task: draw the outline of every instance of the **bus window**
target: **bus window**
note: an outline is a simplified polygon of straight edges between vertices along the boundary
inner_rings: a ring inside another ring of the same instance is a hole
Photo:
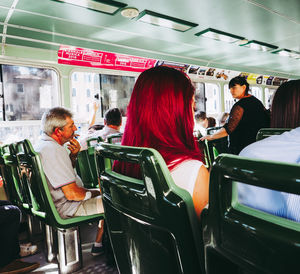
[[[53,70],[41,68],[22,66],[6,65],[2,65],[4,99],[5,111],[2,115],[1,119],[5,121],[36,120],[40,120],[44,111],[58,104],[58,90],[57,75]]]
[[[0,121],[0,139],[2,143],[12,143],[27,138],[33,143],[35,142],[40,134],[40,120],[44,112],[52,107],[57,106],[59,102],[58,89],[58,77],[55,71],[51,69],[49,69],[25,66],[9,65],[1,65],[1,82]]]
[[[198,111],[206,111],[205,100],[205,84],[200,82],[193,82],[193,84],[195,88],[195,112]]]
[[[276,89],[266,88],[265,89],[265,105],[267,109],[270,109],[271,107],[274,96]]]
[[[103,116],[105,111],[111,108],[119,108],[122,114],[122,116],[126,116],[127,108],[135,82],[135,77],[130,76],[110,75],[105,75],[104,74],[100,75],[101,94],[102,104],[102,109],[101,111]]]
[[[77,122],[82,123],[86,122],[88,120],[93,109],[92,106],[93,102],[98,101],[100,105],[99,113],[103,118],[105,111],[111,108],[119,108],[123,116],[126,116],[126,111],[135,82],[135,76],[129,76],[111,75],[94,73],[84,72],[74,72],[71,77],[72,81],[71,86],[71,100],[72,110],[75,114],[75,118]]]
[[[225,112],[231,113],[230,112],[230,111],[232,107],[236,101],[235,100],[232,96],[228,87],[228,84],[225,84],[224,87],[224,104]]]
[[[261,87],[254,86],[250,86],[249,90],[249,94],[251,94],[261,101],[263,104],[262,89]]]
[[[217,117],[217,115],[221,112],[220,105],[220,90],[219,85],[211,83],[205,83],[205,87],[206,107],[206,112],[207,116],[213,116]]]

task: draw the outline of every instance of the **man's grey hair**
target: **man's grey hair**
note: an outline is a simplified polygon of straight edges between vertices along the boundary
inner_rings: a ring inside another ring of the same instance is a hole
[[[72,118],[72,114],[68,109],[61,107],[55,107],[45,112],[42,117],[42,131],[49,136],[54,132],[55,128],[62,128],[67,124],[66,119],[67,117]]]

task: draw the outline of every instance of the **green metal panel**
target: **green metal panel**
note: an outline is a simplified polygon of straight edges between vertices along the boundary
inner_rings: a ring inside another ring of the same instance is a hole
[[[292,20],[299,21],[300,21],[300,1],[298,0],[280,1],[282,0],[255,0],[255,2],[259,5],[263,5],[272,12],[276,12],[283,16]]]
[[[1,6],[6,7],[11,7],[12,4],[14,0],[1,0],[0,5],[1,9],[3,7]]]
[[[43,43],[36,41],[29,41],[13,38],[6,37],[6,44],[18,45],[23,46],[35,48],[45,49],[54,50],[58,50],[59,47],[58,46],[50,45],[52,44]]]
[[[0,22],[4,22],[7,16],[9,9],[8,8],[4,8],[0,6]]]

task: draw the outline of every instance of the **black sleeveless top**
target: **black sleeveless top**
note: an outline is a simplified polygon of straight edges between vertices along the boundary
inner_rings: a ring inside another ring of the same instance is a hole
[[[230,115],[228,121],[224,126],[225,129],[229,136],[229,149],[231,153],[235,154],[239,154],[242,149],[252,143],[256,141],[256,136],[259,129],[269,127],[270,122],[270,118],[267,111],[261,102],[254,95],[249,97],[244,97],[234,104],[230,112]]]

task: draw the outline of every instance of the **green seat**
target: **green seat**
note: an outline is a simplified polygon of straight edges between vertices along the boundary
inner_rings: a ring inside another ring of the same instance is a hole
[[[102,219],[104,214],[98,214],[87,216],[74,217],[65,219],[61,218],[57,211],[52,199],[48,186],[47,180],[43,171],[40,158],[37,152],[35,152],[29,140],[24,140],[16,144],[16,152],[18,164],[23,171],[24,181],[27,183],[30,190],[30,195],[32,207],[32,213],[46,224],[46,233],[52,234],[52,230],[48,229],[50,227],[57,231],[58,243],[59,268],[61,273],[70,273],[81,268],[82,264],[81,247],[78,228],[79,225],[85,223]],[[46,234],[47,239],[53,236]],[[48,250],[53,248],[52,246],[48,246]]]
[[[107,142],[113,144],[121,144],[123,133],[115,133],[117,134],[112,134],[108,136],[107,137]]]
[[[223,127],[221,126],[217,126],[219,127],[213,127],[207,128],[207,135],[212,135],[220,129]]]
[[[287,131],[289,131],[292,129],[288,128],[263,128],[259,130],[256,137],[256,141],[258,141],[264,139],[273,135],[279,135]]]
[[[227,137],[223,137],[223,138],[212,140],[209,141],[205,140],[205,150],[204,150],[206,161],[206,165],[208,168],[211,167],[214,161],[220,153],[228,153],[228,139]]]
[[[10,201],[22,209],[27,213],[31,213],[31,204],[30,195],[27,186],[22,183],[20,175],[20,170],[17,162],[15,144],[9,144],[11,145],[6,145],[1,148],[2,152],[2,156],[4,161],[6,174],[6,184],[9,185],[9,189]]]
[[[18,205],[20,200],[17,193],[15,189],[14,182],[13,177],[12,179],[11,169],[9,166],[5,165],[4,155],[3,151],[4,149],[2,146],[0,149],[0,172],[2,177],[4,189],[7,197],[9,201],[11,201],[13,204]]]
[[[202,273],[203,261],[203,251],[199,224],[196,216],[192,199],[188,192],[176,186],[162,157],[156,150],[148,148],[140,148],[100,143],[96,148],[96,152],[99,162],[104,159],[105,169],[100,172],[101,187],[103,195],[103,202],[105,210],[105,218],[117,264],[120,273]],[[139,164],[142,171],[142,179],[133,178],[111,171],[111,163],[115,160]]]
[[[288,164],[266,161],[261,161],[230,155],[223,154],[218,157],[211,170],[209,196],[209,208],[203,212],[202,219],[204,229],[203,234],[207,274],[218,273],[297,273],[300,268],[299,258],[300,254],[300,224],[287,219],[276,216],[239,204],[236,186],[237,182],[300,195],[300,166],[295,164]]]
[[[103,141],[101,137],[96,137],[98,138],[91,138],[87,140],[87,144],[88,148],[87,150],[83,150],[79,152],[77,161],[76,165],[76,169],[77,173],[81,178],[85,188],[97,188],[99,187],[98,178],[99,177],[97,172],[95,156],[95,148],[94,150],[95,145],[102,141]]]

